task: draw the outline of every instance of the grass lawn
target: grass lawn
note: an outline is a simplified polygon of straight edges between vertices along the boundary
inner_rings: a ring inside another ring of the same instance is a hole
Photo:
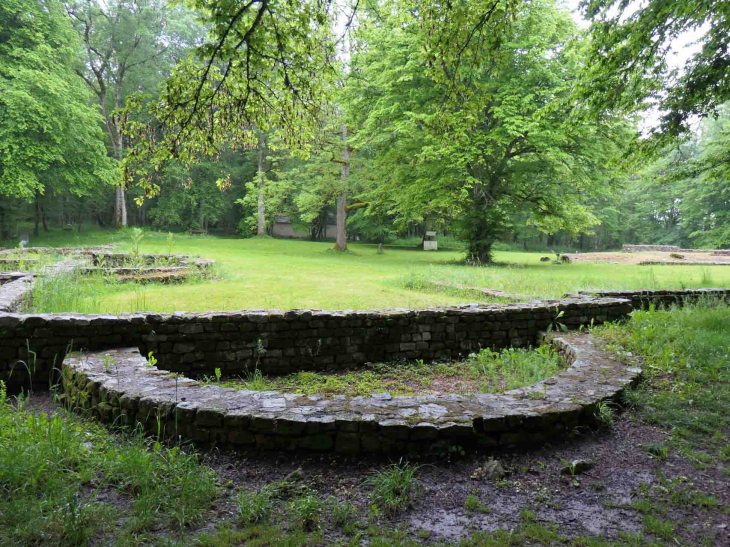
[[[536,297],[559,297],[568,292],[587,289],[628,289],[689,288],[730,286],[730,267],[672,266],[653,267],[604,264],[580,264],[556,265],[540,262],[538,253],[495,252],[496,260],[507,265],[480,268],[458,265],[464,254],[457,251],[426,252],[390,249],[378,255],[376,245],[349,244],[350,253],[335,253],[330,243],[269,239],[240,239],[182,234],[176,236],[171,252],[215,259],[220,263],[221,279],[211,282],[143,286],[92,283],[68,288],[70,299],[59,298],[35,311],[74,311],[90,313],[113,313],[133,311],[200,311],[260,308],[283,309],[367,309],[400,307],[413,308],[474,302],[498,302],[474,291],[466,293],[429,284],[435,280],[495,289]],[[49,233],[33,240],[32,245],[69,246],[119,243],[125,251],[131,247],[129,231],[114,232],[95,230],[76,236],[63,232]],[[165,253],[169,250],[165,233],[148,232],[140,245],[141,252]]]

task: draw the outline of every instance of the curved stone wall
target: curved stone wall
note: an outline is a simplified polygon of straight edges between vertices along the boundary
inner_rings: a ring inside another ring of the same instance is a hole
[[[71,356],[66,360],[63,387],[66,404],[90,413],[103,421],[129,425],[142,424],[147,433],[197,442],[262,449],[331,451],[352,454],[361,452],[439,454],[450,446],[500,448],[541,444],[557,436],[564,436],[579,426],[592,426],[596,421],[596,407],[603,401],[618,401],[624,389],[638,382],[642,371],[626,365],[601,349],[601,343],[586,334],[563,334],[551,340],[571,364],[563,373],[534,385],[498,395],[490,394],[394,397],[386,393],[375,393],[369,397],[334,396],[330,397],[238,390],[203,384],[186,378],[180,378],[152,367],[133,349]]]
[[[212,375],[217,367],[226,375],[242,375],[257,367],[267,374],[282,374],[306,370],[340,370],[365,363],[412,359],[456,359],[484,347],[495,349],[534,344],[539,332],[547,327],[559,312],[564,312],[559,322],[571,328],[624,318],[634,309],[639,309],[651,303],[676,304],[703,296],[730,298],[730,289],[700,289],[669,291],[584,291],[561,300],[532,302],[508,305],[468,306],[414,310],[330,311],[308,310],[254,310],[214,313],[148,313],[112,315],[24,315],[0,312],[0,378],[14,391],[21,387],[48,388],[53,372],[71,349],[97,350],[136,346],[144,357],[152,351],[160,369],[183,373],[187,376]]]
[[[225,375],[245,374],[257,366],[266,374],[282,374],[304,370],[339,370],[368,362],[391,361],[402,359],[455,359],[484,347],[496,349],[534,344],[539,332],[548,327],[560,311],[560,322],[571,327],[620,319],[633,310],[628,300],[621,298],[574,298],[509,305],[467,306],[416,310],[330,311],[308,310],[249,310],[236,312],[202,313],[95,315],[36,315],[0,314],[0,378],[20,386],[47,387],[53,369],[59,366],[70,349],[96,350],[123,347],[138,347],[142,355],[154,354],[159,368],[189,376],[210,375],[219,367]]]

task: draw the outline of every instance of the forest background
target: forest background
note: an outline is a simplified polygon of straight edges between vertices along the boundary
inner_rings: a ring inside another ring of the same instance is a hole
[[[408,1],[386,0],[339,4],[251,2],[251,30],[261,6],[261,43],[279,43],[270,53],[249,37],[245,55],[262,55],[254,75],[226,82],[227,98],[254,84],[252,96],[267,106],[245,117],[223,116],[226,111],[249,113],[239,101],[210,107],[230,123],[207,146],[203,131],[187,134],[195,146],[182,147],[186,133],[178,131],[175,144],[157,149],[150,144],[166,139],[165,126],[185,127],[179,120],[170,123],[167,107],[183,104],[189,82],[221,82],[227,66],[242,68],[241,49],[228,51],[221,29],[231,22],[227,1],[169,4],[163,0],[6,0],[0,10],[0,240],[12,241],[23,231],[39,232],[61,227],[81,233],[92,225],[107,227],[141,226],[160,231],[201,230],[241,237],[268,234],[282,216],[312,240],[323,240],[327,224],[337,224],[337,246],[345,249],[347,238],[386,243],[399,238],[421,238],[427,229],[458,237],[475,260],[488,261],[495,246],[589,250],[615,249],[627,242],[722,248],[730,246],[728,155],[730,148],[730,111],[722,93],[703,91],[725,89],[727,60],[716,40],[728,23],[720,3],[702,3],[704,11],[691,10],[693,2],[649,2],[647,8],[617,18],[613,0],[582,1],[581,12],[593,24],[577,25],[567,6],[555,0],[476,2],[466,12],[455,8],[447,15],[451,34],[428,27],[445,14],[419,11]],[[673,37],[699,29],[697,49],[681,68],[671,69],[665,62]],[[277,84],[301,98],[302,110],[282,111]],[[298,140],[292,136],[292,117],[307,117]],[[490,7],[488,25],[472,24]],[[280,42],[286,33],[282,21],[289,25],[291,43]],[[659,119],[651,128],[641,117]]]

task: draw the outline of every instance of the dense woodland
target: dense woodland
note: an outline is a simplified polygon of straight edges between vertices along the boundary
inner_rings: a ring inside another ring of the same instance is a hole
[[[93,227],[143,226],[166,231],[201,229],[247,237],[268,233],[279,215],[313,239],[322,239],[327,218],[338,219],[337,247],[344,250],[348,238],[382,242],[435,230],[462,238],[474,260],[489,261],[494,243],[590,250],[615,249],[625,242],[730,248],[730,121],[727,41],[730,9],[722,2],[654,0],[622,18],[622,4],[614,0],[583,0],[580,9],[591,25],[581,30],[564,4],[555,0],[482,0],[459,4],[382,0],[362,2],[191,1],[170,6],[165,0],[4,0],[0,5],[0,240],[12,240],[31,223],[34,233],[60,227],[80,231]],[[678,34],[702,28],[701,49],[676,71],[666,65],[666,53]],[[651,129],[640,117],[658,111],[661,123]]]

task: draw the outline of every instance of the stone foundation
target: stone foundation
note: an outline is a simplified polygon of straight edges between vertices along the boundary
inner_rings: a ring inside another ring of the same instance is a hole
[[[628,300],[621,298],[576,298],[509,305],[469,306],[415,310],[333,311],[303,310],[250,310],[237,312],[160,314],[156,313],[124,314],[118,316],[65,314],[61,315],[34,315],[0,314],[0,379],[28,385],[31,380],[16,362],[33,363],[33,385],[47,386],[54,367],[59,367],[70,348],[94,350],[135,346],[146,356],[152,351],[159,368],[193,377],[212,374],[217,367],[226,375],[242,375],[258,367],[265,374],[284,374],[305,370],[341,370],[369,362],[380,362],[404,359],[456,359],[485,347],[496,349],[534,344],[539,332],[547,328],[559,312],[563,312],[560,322],[571,327],[621,319],[632,310]]]
[[[144,357],[152,352],[160,369],[191,376],[212,375],[217,367],[226,375],[243,375],[257,368],[269,376],[306,370],[319,371],[348,369],[365,363],[421,359],[425,361],[458,359],[486,347],[494,349],[535,344],[539,333],[550,325],[559,312],[563,313],[558,322],[572,328],[625,318],[633,309],[645,307],[650,303],[681,303],[701,296],[728,298],[730,291],[723,288],[678,291],[588,291],[560,300],[536,301],[522,304],[362,311],[274,310],[253,310],[213,313],[146,313],[113,315],[28,315],[0,313],[0,378],[14,388],[32,385],[36,388],[47,388],[53,372],[71,349],[99,350],[123,347],[137,347]]]
[[[12,312],[17,310],[24,299],[30,294],[35,276],[35,274],[24,272],[8,272],[0,274],[0,313],[5,312]],[[2,379],[2,372],[0,372],[0,379]]]
[[[150,367],[135,350],[121,350],[68,357],[61,389],[66,404],[108,422],[131,426],[140,424],[148,434],[179,440],[261,450],[291,450],[333,451],[347,454],[370,453],[409,453],[423,456],[443,454],[451,447],[496,449],[520,446],[538,446],[554,438],[567,435],[577,427],[595,425],[597,405],[604,401],[618,401],[624,389],[636,383],[642,370],[628,366],[602,350],[600,342],[585,334],[560,335],[552,340],[571,365],[565,372],[537,384],[498,395],[490,394],[394,397],[386,393],[374,393],[371,397],[323,396],[249,391],[206,385]]]
[[[619,290],[581,291],[576,294],[569,294],[565,296],[572,297],[580,296],[587,297],[614,298],[622,298],[630,300],[631,304],[634,309],[647,309],[651,304],[658,305],[681,305],[687,302],[692,302],[704,298],[715,298],[719,299],[730,300],[730,289],[711,289],[663,290],[647,290],[641,291]]]
[[[629,253],[652,252],[689,253],[707,253],[718,256],[730,256],[730,249],[684,249],[677,246],[661,245],[631,245],[627,244],[622,246],[622,252]]]

